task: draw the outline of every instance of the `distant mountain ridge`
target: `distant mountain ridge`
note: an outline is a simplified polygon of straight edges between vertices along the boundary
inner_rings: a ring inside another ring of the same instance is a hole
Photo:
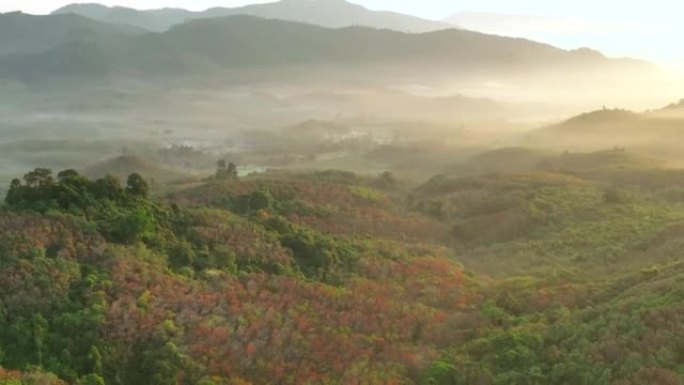
[[[453,73],[470,71],[523,69],[527,71],[550,65],[556,69],[589,65],[596,67],[621,63],[599,55],[576,51],[566,51],[547,45],[521,39],[507,38],[460,30],[447,30],[421,34],[414,34],[360,27],[330,29],[306,24],[266,19],[249,16],[230,16],[230,17],[196,20],[171,28],[168,32],[137,35],[110,35],[85,41],[69,39],[59,46],[40,52],[14,56],[0,61],[0,76],[29,80],[66,74],[79,75],[137,74],[142,75],[171,73],[176,74],[202,73],[232,69],[276,68],[298,66],[318,67],[331,65],[341,69],[355,68],[368,72],[377,64],[381,69],[397,68],[407,73],[415,73],[417,64],[426,70],[441,70]],[[44,18],[63,17],[57,14]]]
[[[283,0],[275,3],[256,4],[233,8],[212,8],[202,12],[194,12],[182,9],[168,8],[153,10],[139,10],[122,7],[108,7],[98,4],[71,4],[56,10],[53,14],[76,14],[105,22],[127,24],[157,32],[163,32],[174,26],[191,20],[238,15],[248,15],[266,18],[300,22],[331,28],[340,28],[352,26],[361,26],[417,33],[456,28],[448,23],[423,19],[417,17],[386,11],[373,11],[344,0]]]

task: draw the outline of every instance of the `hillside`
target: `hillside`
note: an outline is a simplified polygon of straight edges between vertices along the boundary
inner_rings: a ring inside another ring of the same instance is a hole
[[[434,234],[442,233],[439,223],[405,211],[392,196],[372,187],[373,180],[352,176],[336,183],[337,174],[217,181],[169,197],[170,204],[148,200],[145,185],[130,177],[125,187],[109,178],[89,180],[67,171],[52,179],[48,171],[36,170],[9,191],[0,225],[2,306],[12,311],[12,317],[0,319],[0,345],[11,352],[2,363],[9,368],[29,370],[30,361],[70,382],[92,378],[106,379],[107,383],[146,384],[160,379],[159,365],[167,366],[165,381],[184,375],[186,384],[262,383],[276,379],[288,384],[300,381],[340,382],[340,378],[406,378],[406,367],[424,368],[437,355],[439,347],[460,339],[459,333],[448,331],[458,320],[469,284],[460,266],[449,258],[446,250],[430,240],[415,241],[415,229]],[[5,333],[21,327],[31,312],[49,333],[41,341],[41,356],[35,356],[34,344],[21,342],[23,332]],[[11,238],[33,233],[35,258],[14,247]],[[18,286],[11,271],[35,278]],[[92,369],[88,354],[96,351],[102,362]],[[57,357],[69,350],[70,364]],[[48,286],[39,285],[44,278],[56,283]],[[52,340],[55,335],[80,338]]]
[[[684,101],[645,111],[681,92],[681,84],[647,62],[610,58],[592,49],[565,50],[533,41],[479,33],[396,14],[372,11],[341,0],[285,0],[275,3],[194,12],[170,8],[149,11],[75,3],[48,15],[0,14],[0,385],[684,385]],[[495,27],[505,27],[507,17],[488,15]],[[548,19],[534,17],[533,28]],[[527,17],[515,17],[513,28]]]
[[[420,66],[422,72],[453,73],[464,76],[468,73],[490,73],[499,75],[520,72],[530,74],[535,70],[552,68],[556,71],[573,68],[576,72],[590,67],[598,74],[605,70],[648,70],[648,65],[558,49],[544,44],[459,30],[449,30],[420,34],[412,34],[359,27],[328,29],[305,24],[265,19],[248,16],[229,17],[194,21],[174,27],[165,33],[107,39],[94,38],[87,41],[69,41],[60,46],[41,52],[0,59],[0,76],[20,79],[26,81],[67,75],[100,77],[114,75],[160,76],[220,73],[228,69],[267,70],[273,74],[261,73],[262,77],[277,76],[275,69],[306,68],[308,73],[315,73],[314,69],[333,68],[339,71],[366,73],[384,68],[387,76],[418,76],[415,66]]]
[[[680,154],[679,147],[684,139],[684,115],[679,113],[677,105],[672,105],[663,109],[641,113],[637,113],[629,110],[609,109],[600,110],[580,115],[558,124],[546,127],[530,132],[520,139],[520,143],[528,146],[552,148],[573,151],[592,151],[610,148],[621,148],[670,161],[674,164],[680,164],[684,159]]]
[[[541,161],[549,158],[553,154],[548,151],[531,148],[515,147],[506,147],[479,153],[460,161],[445,167],[444,171],[448,173],[461,175],[503,172],[523,172],[536,169]]]
[[[683,243],[684,197],[667,193],[675,186],[684,192],[684,183],[656,184],[660,169],[651,169],[653,180],[642,187],[572,175],[572,162],[565,171],[439,176],[416,188],[387,174],[374,177],[339,171],[304,173],[273,172],[244,178],[217,178],[176,190],[161,200],[152,200],[144,180],[131,176],[123,186],[111,178],[92,180],[67,170],[53,177],[51,171],[38,169],[11,184],[0,221],[0,303],[6,316],[0,317],[0,344],[4,351],[0,383],[17,384],[147,384],[230,385],[278,383],[370,384],[511,385],[523,383],[664,385],[681,384],[680,320],[684,269],[677,257]],[[490,156],[524,153],[519,149]],[[576,171],[589,168],[579,161]],[[587,154],[595,160],[606,155]]]
[[[354,26],[360,26],[416,33],[455,28],[449,24],[391,12],[369,10],[361,6],[342,0],[283,0],[271,3],[249,5],[235,8],[212,8],[202,12],[194,12],[181,9],[173,9],[169,8],[143,11],[121,7],[108,7],[97,4],[72,4],[56,10],[53,14],[77,14],[97,20],[112,23],[128,24],[152,31],[163,32],[174,26],[191,20],[236,15],[248,15],[266,18],[306,23],[331,28],[338,28]]]
[[[463,259],[467,266],[494,274],[513,271],[530,273],[541,265],[543,270],[553,265],[566,268],[594,265],[600,257],[602,266],[591,267],[595,273],[624,271],[639,263],[649,239],[665,229],[669,223],[680,221],[682,213],[678,195],[682,188],[682,170],[665,169],[665,163],[619,149],[588,153],[542,154],[536,150],[514,148],[492,151],[477,155],[452,168],[449,173],[434,177],[415,190],[411,202],[418,210],[452,224],[452,233],[464,252]],[[656,258],[673,258],[672,254],[648,257],[651,262]],[[476,160],[486,168],[477,173]]]
[[[17,13],[0,14],[0,56],[15,54],[23,54],[43,51],[60,46],[69,41],[88,41],[105,42],[142,33],[145,31],[135,27],[98,22],[81,16],[73,15],[38,16]]]
[[[533,171],[558,171],[578,173],[592,171],[636,170],[643,169],[653,170],[666,166],[666,162],[653,158],[646,157],[637,153],[620,148],[590,152],[570,152],[556,153],[550,150],[544,150],[536,148],[514,147],[504,147],[475,154],[445,168],[445,173],[459,176],[483,174],[518,173]]]

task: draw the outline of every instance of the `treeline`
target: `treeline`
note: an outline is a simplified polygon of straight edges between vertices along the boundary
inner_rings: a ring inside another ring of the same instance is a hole
[[[155,202],[149,198],[149,186],[142,176],[136,173],[129,175],[124,187],[113,175],[92,181],[73,170],[60,171],[54,179],[51,170],[40,168],[24,175],[23,182],[18,179],[13,180],[5,200],[5,210],[17,212],[53,213],[66,214],[81,218],[97,226],[97,230],[107,241],[122,244],[144,243],[149,247],[168,255],[168,266],[175,271],[199,271],[209,268],[216,268],[231,271],[282,273],[301,275],[313,279],[332,282],[353,271],[357,252],[352,244],[339,241],[318,231],[292,223],[282,216],[284,204],[276,200],[265,188],[240,195],[232,199],[229,207],[231,211],[246,218],[282,248],[288,251],[292,257],[287,263],[256,262],[254,257],[248,262],[242,260],[224,245],[199,239],[190,230],[199,218],[178,206]],[[236,180],[237,174],[235,165],[221,161],[219,167],[218,179]]]

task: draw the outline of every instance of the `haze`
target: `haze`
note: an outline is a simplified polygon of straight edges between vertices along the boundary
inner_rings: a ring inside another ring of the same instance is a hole
[[[0,13],[0,385],[684,385],[684,77],[672,70],[683,56],[679,20],[683,6],[658,0],[645,4],[600,1],[423,0],[284,0],[272,3],[116,0],[141,9],[54,1],[0,1],[3,11],[21,7],[25,12]]]
[[[684,62],[684,55],[671,48],[684,33],[684,28],[678,15],[684,14],[684,5],[679,2],[667,0],[650,1],[646,7],[641,1],[533,1],[469,0],[456,2],[444,0],[415,1],[359,0],[358,3],[372,9],[387,10],[414,15],[428,19],[439,20],[456,15],[455,22],[460,22],[464,27],[489,33],[518,36],[546,42],[569,49],[587,46],[598,49],[612,56],[627,56],[647,59],[677,70]],[[177,7],[195,10],[201,10],[211,7],[233,7],[253,3],[266,3],[270,1],[210,0],[195,1],[183,0],[168,1],[158,0],[132,1],[121,0],[117,1],[104,1],[103,4],[124,6],[142,9]],[[68,0],[7,0],[0,3],[0,12],[19,10],[29,13],[43,14],[69,3]]]
[[[157,150],[190,144],[199,152],[198,159],[171,164],[179,173],[200,174],[213,166],[212,157],[237,151],[250,169],[262,169],[278,165],[292,168],[333,166],[365,171],[396,167],[400,159],[391,151],[366,164],[354,161],[382,145],[448,141],[473,150],[521,143],[525,133],[582,113],[602,108],[657,109],[679,100],[684,94],[680,78],[639,56],[629,59],[597,51],[590,40],[600,41],[604,21],[631,22],[635,11],[628,3],[621,14],[610,14],[606,5],[558,4],[556,8],[541,2],[481,2],[478,10],[502,13],[562,14],[564,23],[537,17],[514,17],[512,23],[493,23],[498,27],[511,26],[510,36],[519,30],[515,23],[524,22],[530,35],[552,29],[566,36],[588,36],[587,48],[569,51],[536,42],[468,32],[444,21],[421,19],[413,15],[437,17],[459,12],[446,2],[402,3],[363,2],[369,10],[341,0],[289,0],[279,3],[197,12],[179,9],[172,12],[112,11],[101,6],[71,6],[41,18],[12,13],[0,16],[0,91],[5,162],[0,174],[7,179],[17,170],[42,164],[47,159],[63,167],[95,168],[122,153],[158,157]],[[183,7],[199,10],[218,5],[238,7],[239,2],[134,2],[137,8]],[[47,13],[64,2],[4,2],[2,8]],[[451,152],[445,153],[405,171],[420,175]],[[476,22],[487,33],[481,14],[469,13],[456,22]],[[304,131],[306,138],[291,142],[291,131]],[[357,25],[384,29],[338,29]],[[409,14],[376,12],[372,9],[388,9]],[[648,153],[658,152],[659,146],[644,148]],[[465,9],[476,4],[464,2],[458,6]],[[594,18],[597,22],[585,23],[581,17]],[[611,139],[595,141],[607,146]],[[548,140],[540,146],[556,146]],[[26,145],[31,151],[16,151]]]

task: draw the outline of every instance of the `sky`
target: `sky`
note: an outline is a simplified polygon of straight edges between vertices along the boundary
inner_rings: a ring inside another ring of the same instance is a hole
[[[588,46],[599,50],[611,56],[629,56],[653,61],[671,67],[684,66],[684,54],[679,37],[684,35],[684,25],[681,21],[684,10],[684,2],[679,0],[563,0],[351,0],[372,9],[394,11],[432,19],[441,19],[466,11],[472,12],[460,17],[463,26],[472,29],[478,29],[487,32],[524,37],[546,42],[568,49]],[[143,9],[166,7],[178,7],[195,10],[201,10],[214,6],[230,7],[269,1],[225,0],[92,0],[109,5],[120,5]],[[0,0],[0,12],[19,10],[29,13],[46,13],[76,0]],[[501,19],[501,14],[507,15],[507,19]]]

